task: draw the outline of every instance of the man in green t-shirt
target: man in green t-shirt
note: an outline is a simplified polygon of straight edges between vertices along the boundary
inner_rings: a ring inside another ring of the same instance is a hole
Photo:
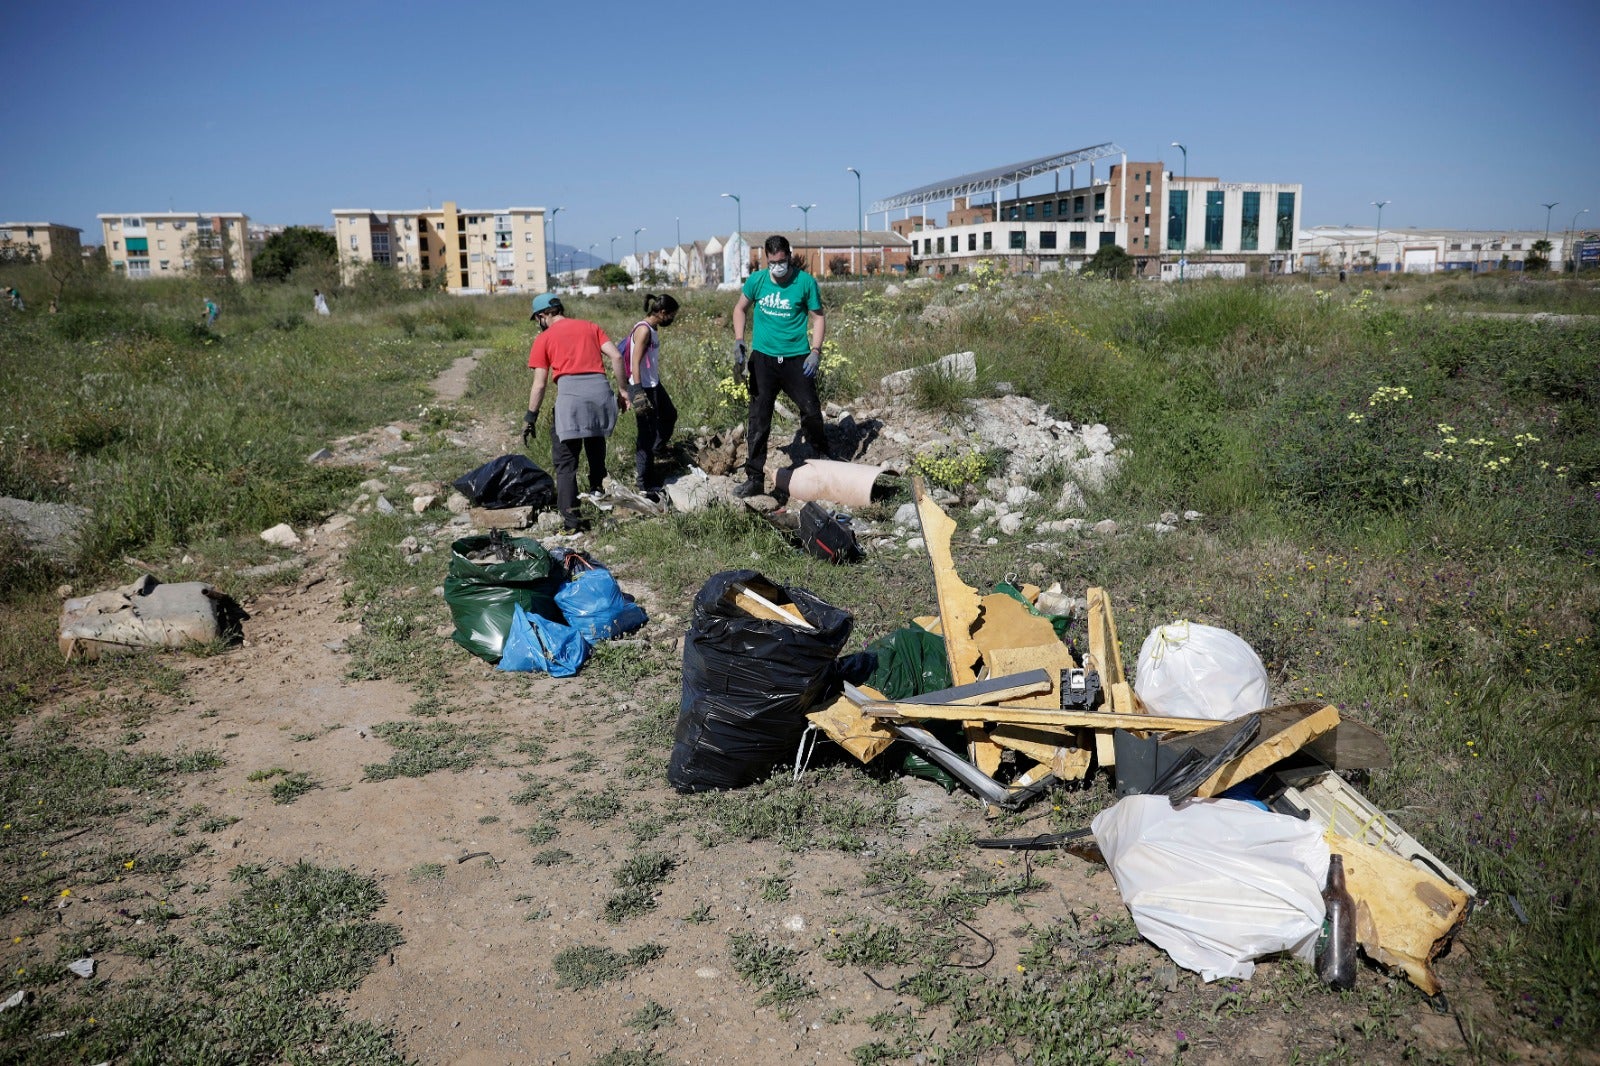
[[[824,312],[815,278],[792,263],[790,243],[782,235],[773,235],[764,242],[767,269],[752,274],[745,282],[733,313],[735,379],[745,379],[747,354],[744,338],[747,315],[753,315],[748,368],[750,399],[747,433],[746,480],[734,491],[742,498],[762,493],[773,409],[780,389],[797,405],[807,441],[818,458],[831,458],[815,382],[826,332]]]

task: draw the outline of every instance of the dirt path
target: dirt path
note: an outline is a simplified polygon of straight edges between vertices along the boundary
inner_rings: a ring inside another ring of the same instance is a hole
[[[172,804],[199,804],[240,820],[215,838],[215,851],[192,859],[189,876],[223,886],[236,864],[312,861],[374,876],[389,899],[377,918],[399,924],[405,941],[344,1000],[352,1015],[395,1030],[403,1053],[428,1064],[586,1063],[614,1048],[654,1048],[669,1061],[688,1063],[849,1063],[852,1049],[883,1037],[867,1019],[917,1002],[891,989],[902,973],[825,962],[821,952],[851,919],[895,920],[895,896],[866,890],[862,875],[874,856],[821,850],[792,854],[766,842],[700,845],[695,820],[673,821],[676,800],[659,775],[635,776],[617,736],[650,700],[676,699],[675,669],[619,693],[591,671],[568,681],[500,674],[462,653],[467,682],[451,690],[457,711],[437,720],[409,715],[417,694],[393,682],[351,680],[345,642],[360,628],[343,606],[343,534],[336,531],[308,542],[301,579],[251,602],[246,644],[223,655],[186,660],[188,704],[146,726],[149,748],[210,747],[224,755],[226,769],[189,783]],[[1067,916],[1124,913],[1106,869],[1062,855],[1046,872],[1051,888],[1027,898],[1026,914],[1004,902],[981,911],[972,923],[998,948],[985,973],[1014,974],[1025,939],[1019,927]],[[499,731],[499,755],[467,771],[368,781],[363,768],[389,760],[391,749],[372,727],[396,721]],[[782,1008],[755,1006],[760,994],[732,972],[729,935],[750,932],[804,953],[797,968],[818,993]],[[951,824],[984,829],[975,802],[912,778],[898,812],[904,835],[888,846],[918,850]],[[664,948],[660,957],[626,978],[581,991],[559,988],[553,960],[563,949],[598,944],[623,952],[649,942]],[[677,861],[652,911],[617,924],[603,915],[618,865],[643,849],[665,852]],[[1266,1014],[1244,1021],[1252,1038],[1237,1041],[1225,1030],[1192,1043],[1186,1062],[1281,1062],[1289,1024]],[[291,804],[272,803],[269,780],[251,783],[249,773],[274,768],[304,773],[320,785]],[[1434,1049],[1459,1047],[1455,1032],[1419,1011],[1407,1040]],[[459,400],[481,350],[458,361],[434,382],[440,401]],[[647,639],[671,643],[680,634],[685,605],[658,604]],[[614,787],[620,811],[591,823],[573,815],[576,803]],[[671,1013],[655,1030],[641,1035],[628,1021],[652,1001]],[[1149,944],[1121,948],[1121,963],[1165,961]],[[442,602],[420,631],[446,640],[448,615]],[[543,742],[542,758],[515,755],[513,737]],[[522,831],[545,823],[559,830],[536,845]],[[520,806],[512,798],[542,781],[545,793]],[[477,426],[462,434],[492,449],[489,430]],[[1198,984],[1187,975],[1173,1008]],[[1174,1048],[1156,1043],[1153,1057],[1170,1058]],[[653,823],[659,834],[646,838],[636,827]]]

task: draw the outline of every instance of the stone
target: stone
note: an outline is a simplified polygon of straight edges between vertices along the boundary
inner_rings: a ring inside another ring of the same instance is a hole
[[[908,502],[900,506],[895,513],[893,520],[894,525],[903,528],[920,528],[920,520],[915,503]]]
[[[354,517],[346,513],[340,513],[329,517],[320,528],[321,533],[330,534],[339,531],[351,525],[355,521]]]
[[[80,978],[93,978],[95,971],[95,959],[86,957],[75,960],[67,965],[68,970]]]
[[[415,497],[412,501],[412,509],[414,513],[420,515],[434,507],[437,502],[437,496],[429,494]]]
[[[974,351],[948,354],[928,366],[891,373],[880,380],[881,387],[888,393],[897,394],[908,392],[914,387],[914,379],[920,373],[929,372],[944,374],[956,380],[975,385],[977,378],[976,357]],[[925,317],[933,308],[929,308],[924,313]]]
[[[1074,482],[1068,481],[1063,484],[1056,506],[1057,510],[1081,510],[1087,507],[1087,501],[1080,487]]]
[[[1001,533],[1012,537],[1021,530],[1024,520],[1021,514],[1007,514],[1000,517],[997,524]]]
[[[315,463],[324,462],[333,458],[334,454],[330,449],[324,447],[320,449],[308,456],[306,461],[309,463]]]
[[[1041,532],[1056,533],[1079,532],[1085,524],[1085,519],[1076,518],[1055,520],[1040,523],[1036,528]]]
[[[11,526],[31,550],[61,563],[70,563],[77,554],[79,540],[91,517],[90,509],[74,505],[37,502],[0,496],[0,525]]]
[[[775,497],[765,494],[758,494],[744,499],[743,503],[751,510],[763,514],[768,514],[777,510],[780,505]]]
[[[1159,522],[1163,524],[1175,525],[1180,519],[1178,514],[1174,512],[1163,512],[1159,518]]]
[[[242,568],[237,572],[238,576],[247,578],[271,576],[298,569],[304,565],[304,560],[299,558],[292,558],[275,562]]]
[[[1025,506],[1032,503],[1040,498],[1038,492],[1024,485],[1015,485],[1008,488],[1005,492],[1006,503],[1016,507]]]
[[[934,285],[937,282],[935,278],[927,276],[918,276],[907,280],[903,287],[907,289],[922,288]]]
[[[1202,513],[1195,510],[1186,510],[1183,514],[1183,519],[1187,521],[1197,521],[1205,517]]]
[[[534,509],[531,505],[513,508],[491,509],[474,507],[468,512],[472,525],[485,529],[524,529],[533,521]]]
[[[1015,387],[1013,383],[1008,381],[994,382],[993,389],[994,393],[998,396],[1008,396],[1015,393]]]
[[[783,922],[784,928],[792,932],[798,933],[804,931],[806,927],[805,919],[799,914],[788,916]]]
[[[925,547],[925,541],[921,536],[909,538],[906,542],[906,548],[911,551],[923,551]]]
[[[391,502],[387,500],[386,496],[379,494],[375,502],[375,508],[380,514],[389,515],[397,514],[397,510]]]
[[[1161,522],[1147,524],[1145,528],[1150,529],[1158,535],[1163,535],[1175,531],[1177,526]]]
[[[406,494],[410,496],[437,495],[441,490],[440,484],[436,482],[426,482],[418,481],[406,485],[404,490]]]
[[[898,284],[890,283],[884,290],[884,297],[892,297],[900,295],[902,289]]]
[[[539,535],[546,535],[560,532],[563,527],[563,521],[558,511],[551,510],[540,513],[535,523],[534,528]]]
[[[1115,520],[1107,519],[1096,523],[1091,527],[1094,533],[1109,535],[1117,533],[1119,528]]]
[[[398,545],[399,550],[403,553],[409,555],[418,554],[421,549],[420,543],[415,536],[406,536]]]
[[[446,509],[452,514],[466,514],[472,505],[465,496],[458,492],[452,492],[446,501]]]
[[[388,486],[384,481],[377,479],[369,479],[362,482],[358,487],[364,492],[371,494],[380,494],[387,491]]]
[[[258,534],[262,540],[269,544],[280,547],[295,547],[302,542],[291,526],[286,523],[281,523]]]

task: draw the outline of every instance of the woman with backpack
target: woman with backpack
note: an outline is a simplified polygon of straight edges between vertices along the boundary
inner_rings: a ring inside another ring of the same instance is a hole
[[[652,458],[665,458],[675,429],[678,413],[661,379],[660,368],[659,329],[674,322],[680,304],[670,295],[646,294],[644,302],[644,315],[621,345],[625,383],[639,388],[642,401],[635,405],[637,436],[635,453],[636,489],[652,497],[661,487],[650,471]]]

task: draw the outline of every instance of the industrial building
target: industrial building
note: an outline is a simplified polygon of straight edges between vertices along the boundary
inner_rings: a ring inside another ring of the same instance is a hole
[[[1307,229],[1299,237],[1307,270],[1335,271],[1339,270],[1420,273],[1463,271],[1522,270],[1535,251],[1534,244],[1547,238],[1544,231],[1472,230],[1320,226]],[[1551,246],[1546,258],[1552,269],[1562,269],[1588,234],[1578,230],[1573,233],[1551,232],[1548,237]]]
[[[542,207],[511,207],[482,210],[460,210],[454,202],[445,202],[441,207],[392,211],[365,209],[333,210],[342,281],[349,285],[366,264],[384,264],[406,273],[435,277],[446,291],[461,294],[544,291],[548,286],[544,225],[547,211]]]
[[[1302,186],[1298,183],[1224,182],[1217,178],[1173,174],[1162,162],[1129,162],[1123,148],[1109,142],[926,185],[873,203],[868,216],[883,212],[886,226],[911,240],[913,261],[922,272],[941,274],[969,269],[980,260],[997,261],[1019,271],[1078,270],[1100,247],[1116,244],[1131,254],[1141,276],[1172,278],[1202,274],[1288,273],[1298,269]],[[1055,189],[1023,195],[1022,183],[1047,175],[1055,176]],[[945,203],[950,207],[943,226],[928,219],[928,207]],[[1097,165],[1112,158],[1103,178],[1096,175]],[[1086,168],[1086,181],[1078,182],[1079,167]],[[901,219],[889,219],[895,211],[905,211]]]
[[[241,283],[252,279],[248,238],[249,218],[238,212],[170,212],[97,214],[103,228],[103,245],[110,269],[128,278],[177,277],[199,274],[226,275]]]

